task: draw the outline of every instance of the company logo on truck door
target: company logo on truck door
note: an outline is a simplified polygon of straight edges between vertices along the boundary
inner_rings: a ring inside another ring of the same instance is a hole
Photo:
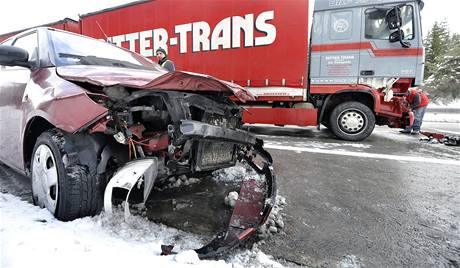
[[[170,38],[167,29],[161,28],[109,37],[109,40],[119,46],[127,46],[130,50],[139,52],[142,55],[148,57],[154,56],[154,52],[160,47],[167,50],[169,46],[179,46],[179,52],[183,54],[188,52],[188,45],[189,37],[191,37],[192,46],[192,52],[210,51],[222,49],[228,49],[244,47],[251,47],[269,45],[275,41],[277,32],[276,27],[269,22],[274,19],[274,11],[264,11],[256,17],[252,14],[247,14],[243,16],[235,16],[224,18],[212,29],[207,22],[201,21],[178,25],[174,26],[174,35]],[[265,35],[256,37],[253,29]],[[241,39],[241,31],[243,31],[244,43]],[[136,49],[136,42],[139,46],[139,50]]]

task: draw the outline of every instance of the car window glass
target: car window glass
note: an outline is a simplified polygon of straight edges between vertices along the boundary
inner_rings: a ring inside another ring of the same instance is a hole
[[[367,9],[365,12],[365,35],[366,39],[373,39],[388,40],[391,33],[396,30],[390,30],[388,24],[386,17],[390,9]],[[409,5],[404,6],[400,7],[402,22],[401,30],[404,32],[404,40],[409,40],[414,39],[414,22],[413,7]]]
[[[35,32],[22,37],[20,37],[14,42],[13,46],[18,47],[24,49],[28,52],[29,56],[29,62],[33,62],[37,60],[38,58],[38,46],[37,33]]]
[[[94,65],[115,67],[139,69],[154,70],[158,70],[162,69],[159,65],[139,55],[111,44],[98,40],[70,33],[58,31],[50,31],[51,38],[54,46],[54,51],[58,66],[73,65]]]

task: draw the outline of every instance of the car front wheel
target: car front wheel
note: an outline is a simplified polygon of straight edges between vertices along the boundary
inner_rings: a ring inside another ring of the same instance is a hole
[[[101,198],[100,193],[97,188],[96,177],[91,175],[87,166],[80,164],[78,158],[75,153],[70,151],[72,147],[69,139],[59,130],[55,129],[42,133],[37,140],[33,152],[31,162],[32,188],[33,203],[43,208],[47,208],[57,219],[67,221],[86,216],[90,216],[95,214],[99,211]]]

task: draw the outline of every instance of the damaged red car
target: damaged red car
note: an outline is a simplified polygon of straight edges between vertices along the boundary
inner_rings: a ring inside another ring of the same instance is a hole
[[[49,28],[36,28],[17,35],[0,44],[0,161],[31,178],[34,204],[46,208],[57,218],[65,221],[97,214],[104,208],[110,214],[114,203],[125,201],[125,212],[129,214],[129,203],[142,203],[153,208],[148,214],[154,219],[179,227],[186,220],[180,220],[179,216],[196,217],[204,226],[207,218],[223,221],[219,224],[209,224],[218,233],[210,243],[196,250],[201,257],[208,257],[232,247],[251,236],[265,221],[274,203],[276,190],[271,157],[263,148],[263,142],[242,128],[242,110],[231,99],[236,98],[243,102],[253,99],[252,95],[240,86],[205,75],[178,71],[169,73],[157,64],[137,54],[105,42],[67,32]],[[217,172],[237,165],[255,174],[223,188],[208,179]],[[224,198],[231,190],[240,194],[233,207],[224,206]],[[178,187],[166,187],[175,179],[194,178],[194,183],[184,183]],[[187,199],[185,207],[176,205]],[[213,215],[204,217],[205,212]]]

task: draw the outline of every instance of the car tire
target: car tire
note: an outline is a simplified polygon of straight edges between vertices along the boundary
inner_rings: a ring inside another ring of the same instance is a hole
[[[102,199],[101,193],[98,188],[97,178],[92,174],[87,166],[81,164],[78,158],[78,154],[74,151],[71,141],[59,129],[53,129],[42,133],[38,138],[34,147],[31,161],[32,193],[34,204],[47,208],[58,220],[68,221],[87,216],[95,215],[101,209]]]
[[[360,141],[365,139],[370,136],[375,126],[375,116],[372,110],[367,106],[359,102],[352,102],[346,102],[339,105],[334,108],[329,118],[329,129],[340,139],[351,141]]]

